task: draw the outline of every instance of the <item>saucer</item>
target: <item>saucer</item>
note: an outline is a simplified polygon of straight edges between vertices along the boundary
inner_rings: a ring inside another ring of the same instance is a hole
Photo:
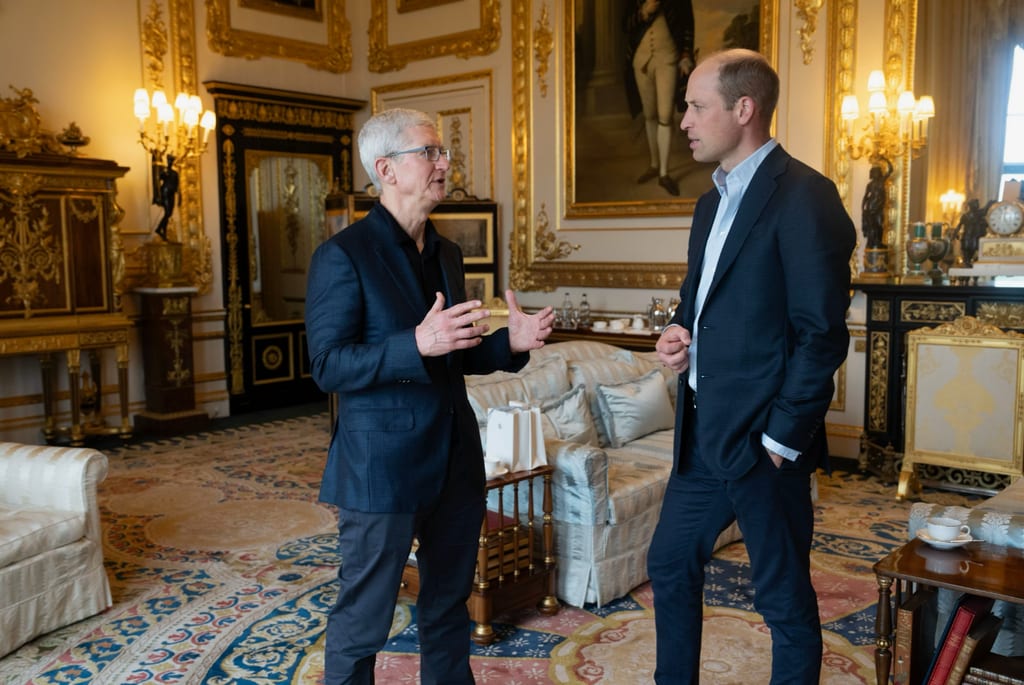
[[[974,540],[969,534],[963,534],[952,540],[946,541],[938,540],[933,538],[923,529],[917,530],[917,537],[933,547],[940,549],[954,549],[962,546]]]
[[[503,466],[492,472],[485,473],[486,480],[490,480],[504,475],[509,472],[507,467]]]

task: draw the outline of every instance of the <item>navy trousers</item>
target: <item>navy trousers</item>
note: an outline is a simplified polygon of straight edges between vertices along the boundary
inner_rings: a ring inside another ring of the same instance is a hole
[[[648,569],[654,596],[657,648],[655,682],[661,685],[683,685],[699,683],[705,566],[711,557],[716,538],[734,519],[738,521],[750,559],[756,606],[772,635],[772,685],[794,684],[818,685],[822,655],[822,639],[816,594],[810,580],[809,557],[813,531],[813,505],[810,494],[810,468],[803,457],[776,469],[766,452],[753,469],[737,480],[723,480],[710,473],[687,424],[678,471],[671,475],[648,556]],[[759,435],[750,437],[762,451]]]
[[[416,514],[365,513],[339,509],[339,546],[342,558],[337,600],[328,617],[325,654],[325,684],[330,685],[368,685],[374,683],[375,655],[386,645],[393,619],[401,578],[415,536],[420,543],[416,555],[420,582],[417,609],[421,680],[422,685],[463,685],[475,682],[469,664],[471,626],[466,602],[471,592],[484,506],[483,495],[443,496],[432,511]]]

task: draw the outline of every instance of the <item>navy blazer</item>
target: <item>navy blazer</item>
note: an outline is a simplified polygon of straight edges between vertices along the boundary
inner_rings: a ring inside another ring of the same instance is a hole
[[[323,391],[338,394],[338,417],[321,486],[320,499],[347,509],[369,512],[414,513],[435,502],[444,485],[455,425],[459,427],[460,462],[483,493],[484,475],[481,444],[476,420],[467,398],[463,374],[487,373],[497,369],[518,370],[530,359],[528,353],[511,355],[507,329],[498,330],[473,349],[447,354],[447,383],[432,383],[416,345],[414,331],[434,302],[425,300],[421,286],[396,237],[394,219],[378,202],[366,216],[317,247],[312,259],[307,287],[306,328],[312,377]],[[440,254],[446,307],[466,300],[462,253],[456,243],[441,237]]]
[[[738,478],[764,456],[761,433],[818,461],[828,458],[823,423],[834,392],[833,374],[846,358],[849,336],[845,319],[850,300],[850,258],[856,242],[856,231],[832,181],[776,147],[759,166],[745,194],[725,243],[700,315],[696,363],[698,406],[696,432],[698,447],[713,472],[724,478]],[[695,299],[706,245],[721,195],[714,188],[697,201],[690,235],[687,275],[680,290],[681,303],[672,321],[692,331]],[[686,409],[680,401],[676,427],[677,453]],[[679,383],[688,382],[684,371]]]

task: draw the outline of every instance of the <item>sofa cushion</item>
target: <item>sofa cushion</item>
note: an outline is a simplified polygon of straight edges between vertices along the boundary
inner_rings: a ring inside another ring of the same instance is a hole
[[[526,394],[525,399],[531,404],[537,406],[545,402],[560,398],[571,389],[566,362],[563,358],[555,356],[540,361],[521,370],[519,375],[523,382]]]
[[[607,430],[609,442],[612,447],[620,447],[634,440],[659,430],[673,429],[674,425],[674,412],[665,385],[664,376],[656,369],[639,378],[616,384],[598,386],[597,394],[602,420]]]
[[[52,509],[24,508],[8,508],[0,505],[0,568],[13,564],[74,542],[85,535],[85,514]]]
[[[633,353],[638,366],[645,371],[653,369],[657,369],[664,377],[666,386],[673,408],[675,408],[679,385],[679,374],[671,369],[661,362],[654,350],[647,352],[641,352]]]
[[[598,440],[593,418],[588,405],[584,386],[577,386],[556,399],[541,405],[542,418],[545,438],[556,438],[566,441],[597,446]]]
[[[594,418],[600,445],[605,446],[610,444],[607,427],[604,423],[596,389],[602,385],[612,385],[635,379],[644,374],[638,368],[630,353],[628,357],[581,360],[570,360],[568,364],[569,378],[572,386],[585,386],[589,405]]]

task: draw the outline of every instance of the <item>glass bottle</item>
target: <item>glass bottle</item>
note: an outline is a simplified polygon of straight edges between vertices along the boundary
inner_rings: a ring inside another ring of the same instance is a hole
[[[560,313],[560,317],[562,321],[562,327],[568,329],[575,329],[577,322],[577,313],[575,308],[572,303],[570,294],[566,291],[563,301]]]
[[[582,293],[578,309],[578,324],[580,327],[589,328],[591,325],[591,309],[585,293]]]

